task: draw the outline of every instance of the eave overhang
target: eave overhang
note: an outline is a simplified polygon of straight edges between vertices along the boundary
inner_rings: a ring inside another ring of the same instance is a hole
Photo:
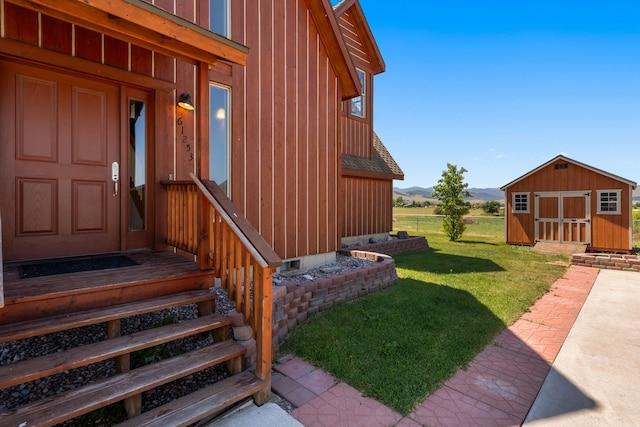
[[[248,48],[205,29],[188,20],[172,14],[141,0],[4,0],[8,2],[89,29],[108,35],[193,64],[200,62],[215,64],[219,59],[242,65],[246,64]]]
[[[339,28],[333,9],[327,0],[306,0],[307,5],[313,17],[321,37],[324,42],[341,84],[342,92],[342,99],[349,99],[360,95],[361,91],[360,82]]]

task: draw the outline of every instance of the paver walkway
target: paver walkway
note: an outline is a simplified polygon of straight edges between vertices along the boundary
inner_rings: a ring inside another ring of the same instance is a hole
[[[540,389],[551,366],[585,301],[598,274],[598,270],[590,267],[570,266],[565,275],[553,284],[550,291],[534,304],[529,311],[503,332],[473,360],[466,370],[461,370],[406,417],[401,415],[372,399],[363,397],[359,391],[344,383],[337,383],[332,376],[297,358],[284,358],[275,366],[276,372],[272,379],[272,389],[296,407],[291,415],[307,427],[329,427],[380,426],[415,427],[424,425],[435,426],[503,426],[520,425],[524,420]]]

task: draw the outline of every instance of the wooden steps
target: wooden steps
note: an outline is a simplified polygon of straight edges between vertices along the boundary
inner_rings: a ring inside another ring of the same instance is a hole
[[[186,336],[193,335],[230,325],[231,321],[226,317],[219,315],[213,315],[143,331],[70,349],[8,365],[0,366],[0,389],[31,381],[78,367],[83,366],[169,342]]]
[[[188,426],[199,420],[215,414],[244,399],[258,392],[266,386],[266,382],[259,379],[250,372],[246,371],[219,382],[191,393],[184,397],[130,419],[123,423],[117,425],[117,427],[144,427]]]
[[[3,325],[0,325],[0,343],[61,331],[84,326],[117,320],[128,317],[183,305],[194,303],[200,304],[215,300],[216,295],[208,290],[197,290],[145,300],[76,312],[72,313],[41,318]]]
[[[225,341],[213,345],[120,374],[34,403],[23,406],[11,412],[0,414],[0,425],[15,426],[23,425],[28,426],[50,426],[139,394],[150,389],[224,362],[241,356],[245,351],[243,347],[232,341]]]
[[[0,343],[23,339],[100,323],[105,323],[108,339],[0,367],[0,388],[8,388],[91,364],[111,359],[115,362],[116,374],[62,393],[30,403],[0,414],[0,426],[51,426],[117,402],[122,401],[130,419],[122,424],[134,426],[145,425],[167,426],[188,425],[216,413],[245,398],[258,395],[269,389],[268,380],[262,380],[248,371],[242,372],[242,361],[247,349],[229,338],[230,319],[213,313],[216,294],[208,290],[197,290],[138,301],[15,323],[0,325]],[[231,377],[141,414],[141,393],[219,364],[225,364]],[[124,318],[190,304],[197,304],[198,318],[120,336],[120,322]],[[134,369],[129,365],[133,352],[152,348],[184,337],[194,336],[203,339],[211,333],[215,339],[213,344]]]

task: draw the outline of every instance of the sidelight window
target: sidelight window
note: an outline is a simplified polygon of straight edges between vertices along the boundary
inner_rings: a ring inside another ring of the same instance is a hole
[[[209,177],[219,185],[228,196],[230,195],[230,137],[230,88],[212,84],[210,86],[210,130],[209,153]]]
[[[136,100],[130,100],[129,103],[129,169],[128,183],[129,207],[129,230],[133,231],[146,230],[146,162],[147,140],[147,114],[145,102]]]

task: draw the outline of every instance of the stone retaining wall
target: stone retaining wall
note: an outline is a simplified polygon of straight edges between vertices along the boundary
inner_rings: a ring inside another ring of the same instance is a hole
[[[416,252],[429,249],[428,242],[424,236],[416,236],[403,239],[395,237],[391,240],[375,243],[359,244],[348,249],[353,249],[365,251],[369,251],[393,256],[394,255]]]
[[[397,278],[395,263],[392,257],[383,254],[356,250],[342,251],[356,258],[365,258],[376,261],[375,264],[347,271],[345,274],[337,274],[333,276],[300,283],[294,282],[283,282],[273,288],[273,347],[279,346],[297,325],[305,321],[308,317],[330,309],[337,305],[345,303],[389,287],[396,282]]]
[[[640,259],[637,255],[615,254],[583,253],[585,254],[573,254],[571,260],[572,264],[599,268],[616,270],[640,272]]]

